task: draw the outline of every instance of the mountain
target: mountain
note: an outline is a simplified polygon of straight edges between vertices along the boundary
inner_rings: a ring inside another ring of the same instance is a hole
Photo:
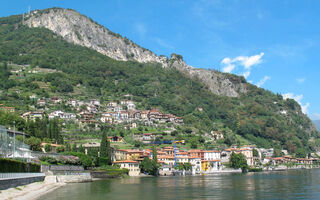
[[[313,122],[319,131],[320,131],[320,120],[314,120]]]
[[[238,97],[240,93],[246,93],[247,89],[246,84],[241,82],[234,83],[232,79],[225,75],[216,71],[212,71],[194,68],[186,64],[183,60],[181,55],[172,54],[170,59],[164,56],[157,56],[151,51],[141,47],[128,39],[114,33],[86,17],[73,10],[67,9],[54,8],[45,10],[31,12],[31,14],[26,16],[25,24],[31,27],[44,27],[63,37],[66,41],[93,49],[113,59],[121,61],[132,61],[132,60],[143,63],[152,62],[161,63],[164,68],[169,67],[175,67],[175,68],[191,77],[197,77],[208,87],[211,92],[218,95],[223,95],[233,97]]]
[[[294,154],[299,148],[308,151],[313,151],[319,143],[315,142],[320,136],[310,119],[302,113],[300,105],[292,99],[284,99],[281,95],[270,92],[249,83],[242,77],[230,74],[195,68],[187,65],[183,60],[181,55],[174,54],[169,58],[158,56],[127,39],[112,32],[73,10],[54,8],[43,10],[34,11],[30,14],[11,16],[0,19],[0,63],[0,100],[0,104],[14,107],[20,113],[37,108],[37,104],[28,97],[34,94],[42,98],[57,96],[66,101],[71,98],[81,100],[98,99],[104,104],[110,101],[117,101],[127,94],[131,94],[139,109],[157,108],[166,113],[170,113],[183,118],[185,124],[181,127],[177,127],[176,139],[184,139],[187,143],[198,144],[206,148],[211,148],[223,145],[250,143],[263,147],[283,148]],[[216,142],[212,140],[215,133],[221,133],[225,138]],[[53,106],[49,111],[57,109],[74,111],[65,106]]]

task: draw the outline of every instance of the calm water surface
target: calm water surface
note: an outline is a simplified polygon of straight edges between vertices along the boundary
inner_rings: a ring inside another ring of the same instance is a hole
[[[289,171],[249,174],[220,174],[209,176],[164,177],[149,177],[137,178],[115,179],[100,180],[89,183],[70,184],[53,192],[48,194],[40,199],[49,200],[58,199],[65,200],[98,200],[102,199],[119,200],[155,200],[176,199],[180,200],[195,199],[235,199],[239,200],[244,199],[320,199],[320,169],[312,170],[293,170]]]

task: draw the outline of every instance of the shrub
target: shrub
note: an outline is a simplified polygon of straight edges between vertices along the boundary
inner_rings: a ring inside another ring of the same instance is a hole
[[[65,147],[64,146],[60,146],[56,148],[56,152],[59,153],[64,152],[65,151]]]
[[[40,165],[39,165],[32,163],[28,163],[20,161],[10,159],[0,158],[0,172],[2,173],[6,173],[23,172],[40,172]]]
[[[50,144],[45,144],[44,148],[46,153],[51,152],[52,148]]]
[[[248,172],[262,172],[262,168],[250,168],[249,167]]]

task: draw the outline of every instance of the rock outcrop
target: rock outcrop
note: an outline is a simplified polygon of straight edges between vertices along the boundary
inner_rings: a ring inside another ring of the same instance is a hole
[[[86,17],[73,10],[57,8],[51,8],[53,9],[39,10],[31,12],[30,15],[26,15],[24,23],[30,27],[44,27],[63,37],[66,41],[93,49],[100,53],[117,60],[126,61],[132,60],[143,63],[152,62],[161,63],[163,67],[174,67],[188,76],[193,78],[197,78],[208,87],[209,90],[215,94],[232,97],[238,97],[240,93],[246,93],[247,90],[246,83],[236,83],[229,79],[227,75],[219,72],[202,69],[198,69],[188,65],[183,61],[182,57],[173,53],[170,59],[163,56],[158,56],[149,50],[143,48],[126,38],[114,33]]]

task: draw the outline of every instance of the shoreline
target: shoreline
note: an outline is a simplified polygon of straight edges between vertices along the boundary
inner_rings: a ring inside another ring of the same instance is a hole
[[[54,191],[59,188],[67,185],[69,183],[65,182],[57,182],[57,176],[46,176],[45,180],[42,182],[37,182],[26,185],[8,189],[0,191],[0,199],[9,200],[35,200],[49,193]],[[264,170],[261,172],[249,172],[252,173],[277,172],[281,171],[298,170],[306,169],[309,170],[315,169],[319,169],[319,167],[313,167],[311,168],[290,168],[278,170]],[[239,171],[231,171],[227,170],[225,171],[221,170],[223,171],[218,171],[214,173],[210,173],[193,175],[185,175],[188,176],[203,176],[203,175],[207,176],[219,174],[226,174],[239,173]],[[152,176],[145,176],[141,175],[143,176],[130,177],[133,178],[137,178],[150,177]],[[92,181],[100,180],[106,178],[93,178]],[[171,176],[157,176],[160,177],[173,177]],[[80,183],[82,182],[77,182]]]
[[[40,198],[42,196],[59,188],[66,185],[66,183],[60,182],[56,182],[56,176],[46,176],[45,180],[42,182],[37,182],[22,186],[17,187],[15,188],[11,188],[4,190],[2,190],[0,194],[0,198],[6,200],[32,200]]]

